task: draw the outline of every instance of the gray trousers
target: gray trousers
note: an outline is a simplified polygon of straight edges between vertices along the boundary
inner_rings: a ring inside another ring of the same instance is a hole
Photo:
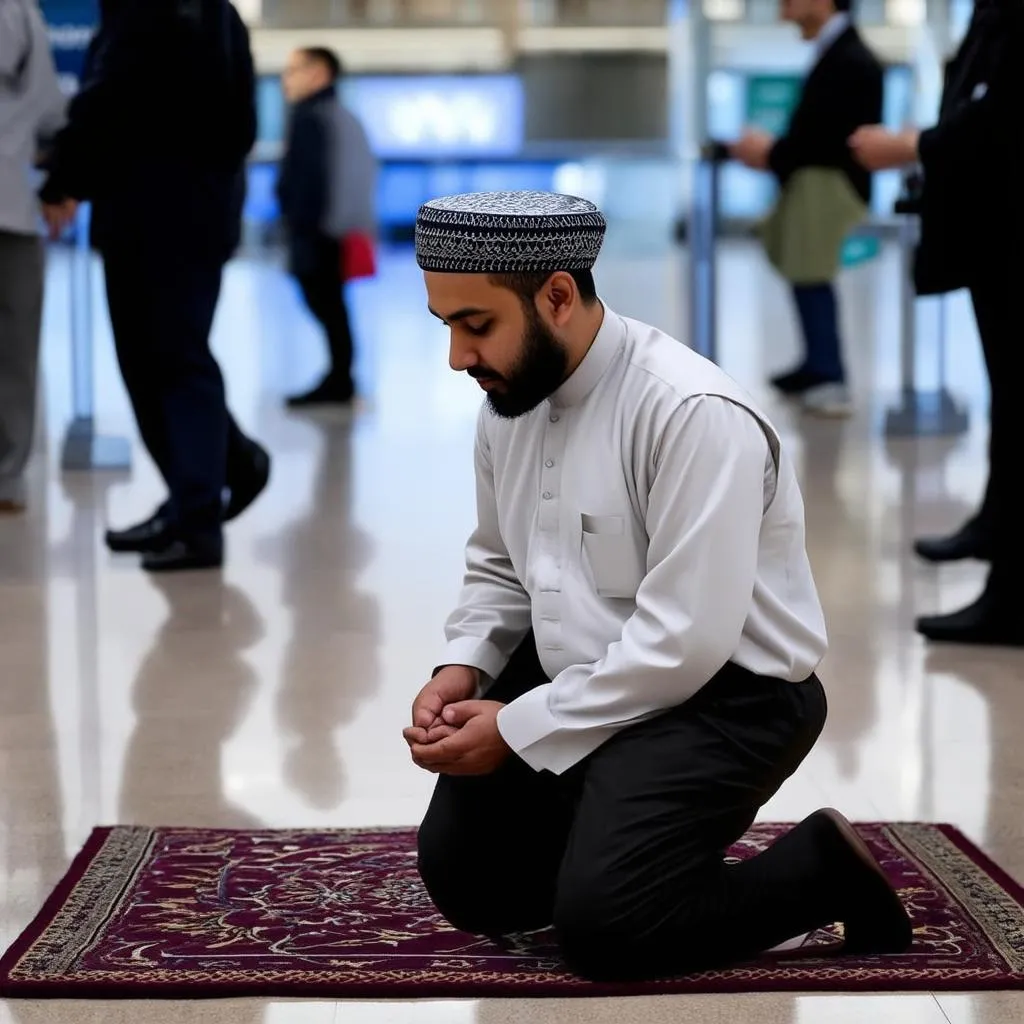
[[[32,449],[35,421],[45,265],[43,241],[37,237],[0,231],[0,501],[20,501],[24,499],[22,477]]]

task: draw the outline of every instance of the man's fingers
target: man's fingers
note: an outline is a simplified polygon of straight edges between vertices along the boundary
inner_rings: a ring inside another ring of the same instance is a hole
[[[427,730],[416,727],[410,727],[403,730],[403,737],[410,746],[417,745],[424,745],[429,743],[428,734]]]
[[[423,729],[430,729],[437,721],[437,714],[423,707],[416,707],[413,713],[413,725]]]
[[[428,744],[434,743],[454,735],[459,731],[457,728],[441,723],[437,723],[428,730],[426,730],[426,735],[425,742]]]
[[[447,725],[457,727],[463,726],[473,718],[481,714],[484,709],[483,701],[464,701],[447,706],[443,711],[442,718]]]
[[[415,760],[425,766],[433,766],[442,767],[462,757],[466,752],[457,734],[429,744],[417,744],[412,746],[412,754]]]

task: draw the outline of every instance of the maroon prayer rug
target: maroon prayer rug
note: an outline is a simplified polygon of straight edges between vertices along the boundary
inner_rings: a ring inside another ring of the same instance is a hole
[[[796,959],[763,958],[735,968],[642,985],[593,985],[566,974],[548,932],[515,937],[502,945],[452,930],[436,914],[418,879],[411,829],[236,831],[127,827],[97,829],[33,923],[0,961],[0,996],[11,998],[205,998],[218,997],[409,998],[552,997],[649,994],[765,992],[942,991],[1024,988],[1024,891],[956,830],[948,826],[906,823],[857,826],[910,908],[915,928],[914,946],[905,956],[850,958],[828,955],[824,946],[837,938],[824,931],[810,940],[822,950]],[[737,858],[750,856],[792,826],[760,823],[730,852]]]

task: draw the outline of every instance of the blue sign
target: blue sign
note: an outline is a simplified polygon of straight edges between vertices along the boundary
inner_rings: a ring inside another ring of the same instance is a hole
[[[48,28],[53,56],[62,91],[69,96],[78,91],[86,53],[99,21],[98,0],[42,0],[41,9]]]
[[[411,76],[366,76],[347,80],[343,86],[344,100],[366,129],[374,153],[382,159],[497,158],[517,155],[522,148],[525,130],[525,104],[521,80],[516,75],[443,75]]]

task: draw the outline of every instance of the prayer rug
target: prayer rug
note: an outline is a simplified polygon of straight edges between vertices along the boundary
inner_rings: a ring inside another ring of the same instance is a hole
[[[12,998],[158,998],[263,997],[336,999],[546,997],[689,993],[991,990],[1024,988],[1024,891],[956,830],[943,824],[859,824],[858,828],[911,910],[915,931],[914,948],[901,956],[846,958],[827,952],[837,935],[822,931],[796,960],[766,957],[733,968],[641,985],[595,985],[570,976],[562,966],[550,932],[511,937],[501,945],[451,929],[437,915],[417,876],[414,829],[217,831],[176,828],[117,827],[96,830],[34,922],[0,961],[0,996]],[[750,857],[792,826],[759,823],[729,854],[737,858]]]

